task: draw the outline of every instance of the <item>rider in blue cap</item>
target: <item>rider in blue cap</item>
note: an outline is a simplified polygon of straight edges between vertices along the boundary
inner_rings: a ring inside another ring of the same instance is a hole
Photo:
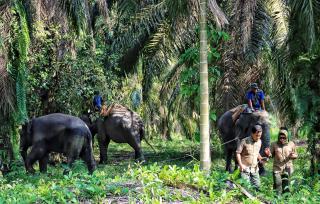
[[[247,92],[246,97],[248,105],[249,110],[250,110],[253,112],[258,111],[265,110],[264,98],[265,98],[264,94],[262,90],[258,89],[258,87],[257,83],[252,83],[250,86],[250,90]]]

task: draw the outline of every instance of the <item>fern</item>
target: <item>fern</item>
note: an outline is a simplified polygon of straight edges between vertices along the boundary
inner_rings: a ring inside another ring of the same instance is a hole
[[[16,81],[16,92],[17,110],[17,114],[16,119],[18,123],[20,123],[26,120],[27,120],[26,97],[26,66],[28,55],[28,51],[30,43],[29,31],[28,29],[25,11],[20,1],[15,1],[15,10],[17,13],[19,20],[19,29],[16,31],[18,32],[17,39],[17,52],[18,50],[17,63],[18,67],[16,76],[14,77]]]

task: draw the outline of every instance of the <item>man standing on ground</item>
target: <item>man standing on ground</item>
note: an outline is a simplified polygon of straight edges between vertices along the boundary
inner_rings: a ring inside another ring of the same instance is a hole
[[[273,168],[273,172],[274,188],[277,192],[279,194],[287,192],[289,192],[289,177],[293,172],[293,164],[292,160],[296,159],[298,157],[295,144],[292,141],[288,142],[288,132],[285,128],[281,128],[283,129],[280,129],[277,142],[272,143],[271,148],[270,150],[273,157],[274,157]]]
[[[252,127],[251,136],[243,139],[238,146],[236,152],[236,156],[240,169],[242,178],[250,182],[252,186],[256,188],[258,190],[260,186],[260,181],[258,164],[258,160],[262,159],[259,153],[261,146],[261,140],[260,140],[262,133],[262,128],[260,125],[256,125]]]

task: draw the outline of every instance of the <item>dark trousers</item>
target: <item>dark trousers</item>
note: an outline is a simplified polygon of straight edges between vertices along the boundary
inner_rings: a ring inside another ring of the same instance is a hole
[[[278,194],[287,193],[285,192],[290,192],[289,189],[289,173],[287,172],[283,172],[285,173],[273,173],[274,188],[277,192]]]

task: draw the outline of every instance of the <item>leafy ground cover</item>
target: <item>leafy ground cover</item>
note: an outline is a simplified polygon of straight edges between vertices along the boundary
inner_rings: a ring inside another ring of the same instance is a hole
[[[267,176],[262,178],[262,187],[260,192],[255,192],[242,180],[238,178],[239,171],[232,174],[224,173],[224,164],[221,148],[218,144],[212,146],[212,171],[208,174],[199,170],[199,146],[197,142],[174,140],[176,141],[152,141],[158,152],[154,152],[147,146],[143,145],[147,162],[143,164],[138,164],[133,161],[133,152],[128,145],[110,144],[109,155],[109,163],[105,165],[99,165],[93,175],[88,175],[84,164],[80,161],[76,162],[71,172],[67,175],[63,175],[64,165],[49,166],[47,175],[38,173],[32,176],[26,173],[20,161],[16,163],[12,172],[4,178],[0,178],[0,203],[128,203],[254,203],[259,203],[259,200],[251,200],[244,196],[238,188],[232,188],[229,181],[233,182],[244,187],[261,201],[276,203],[320,203],[320,183],[318,177],[309,177],[308,172],[309,166],[305,147],[299,147],[299,159],[295,161],[296,170],[290,182],[291,194],[278,197],[272,190],[272,160],[267,164],[268,172]]]

